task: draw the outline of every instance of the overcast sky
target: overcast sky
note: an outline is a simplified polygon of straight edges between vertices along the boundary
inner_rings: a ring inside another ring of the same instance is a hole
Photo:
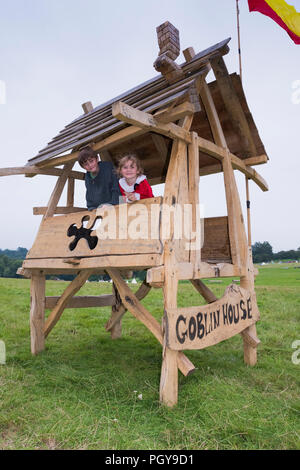
[[[22,166],[42,148],[67,124],[82,113],[81,104],[89,100],[96,106],[157,75],[153,67],[158,51],[156,27],[168,19],[180,30],[181,51],[190,46],[198,52],[228,37],[232,38],[229,44],[230,52],[225,58],[229,72],[239,72],[237,42],[235,0],[115,0],[111,2],[99,0],[0,0],[0,167]],[[276,251],[300,247],[299,191],[300,181],[300,147],[299,143],[300,123],[300,49],[275,22],[259,13],[249,13],[247,0],[240,0],[240,13],[243,83],[247,101],[270,160],[268,164],[255,167],[268,182],[271,191],[264,193],[250,181],[252,228],[252,242],[268,240]],[[32,214],[32,207],[46,205],[56,181],[56,177],[38,176],[29,179],[22,176],[0,177],[1,217],[0,248],[16,249],[19,245],[30,249],[33,243],[41,218]],[[200,196],[207,217],[226,214],[222,179],[221,175],[202,177],[200,185]],[[76,205],[84,206],[84,182],[76,182]],[[245,206],[244,176],[236,173],[243,207]],[[288,1],[300,12],[300,0]],[[161,187],[155,187],[154,194],[161,194]],[[176,62],[185,62],[182,53]]]

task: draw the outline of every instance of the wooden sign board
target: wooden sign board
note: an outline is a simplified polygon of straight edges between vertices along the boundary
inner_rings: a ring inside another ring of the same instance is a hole
[[[122,204],[102,209],[78,212],[46,218],[42,221],[34,244],[28,253],[26,259],[51,258],[96,257],[107,255],[135,255],[162,252],[162,244],[159,238],[160,228],[160,209],[162,201],[162,197],[146,199],[129,204]],[[98,222],[100,227],[95,228]]]
[[[227,288],[223,297],[212,303],[197,307],[167,309],[165,313],[166,321],[166,332],[167,346],[171,349],[178,350],[201,349],[216,344],[241,332],[254,323],[259,320],[259,313],[257,305],[255,292],[250,292],[234,284],[230,284]]]

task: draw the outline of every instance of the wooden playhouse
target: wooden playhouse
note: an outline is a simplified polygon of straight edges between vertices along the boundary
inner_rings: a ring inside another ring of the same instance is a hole
[[[121,336],[121,319],[127,310],[143,323],[162,345],[162,364],[159,399],[170,407],[177,403],[178,389],[178,369],[187,377],[195,367],[182,351],[207,347],[238,334],[242,335],[245,363],[255,365],[258,341],[255,322],[260,319],[254,289],[254,269],[252,261],[249,224],[247,237],[234,173],[236,169],[244,174],[247,182],[251,179],[264,191],[269,190],[266,183],[252,166],[266,163],[268,159],[247,104],[240,78],[237,74],[229,74],[223,58],[229,51],[227,39],[197,54],[191,46],[183,52],[186,61],[179,66],[175,61],[180,52],[178,30],[167,21],[157,28],[159,54],[154,64],[159,75],[110,101],[94,108],[90,102],[82,104],[84,113],[69,124],[44,148],[23,167],[2,169],[0,174],[55,175],[57,180],[47,206],[34,208],[34,214],[43,216],[36,239],[18,273],[31,279],[31,302],[30,321],[32,354],[43,351],[46,338],[66,308],[112,306],[112,311],[106,327],[113,339]],[[74,206],[74,184],[76,180],[84,180],[84,172],[72,170],[82,146],[89,144],[99,153],[101,159],[116,163],[119,153],[134,151],[140,159],[150,184],[165,183],[164,195],[130,204],[122,204],[103,210],[88,211]],[[199,176],[223,172],[227,211],[227,216],[201,219],[199,195]],[[92,274],[107,272],[113,281],[111,296],[74,296]],[[206,301],[206,305],[177,308],[178,280],[189,280]],[[77,275],[60,297],[45,297],[45,275],[63,273]],[[141,302],[153,286],[163,288],[162,323],[157,322]],[[231,284],[219,300],[201,279],[218,277],[237,277],[241,283]],[[147,270],[147,278],[134,294],[124,279],[129,270]],[[67,183],[67,200],[65,205],[57,204]],[[211,69],[216,79],[207,84],[206,77]],[[46,319],[44,310],[51,310]]]

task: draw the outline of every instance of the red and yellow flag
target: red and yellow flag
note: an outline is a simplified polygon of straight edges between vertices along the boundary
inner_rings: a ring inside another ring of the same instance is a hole
[[[248,0],[249,11],[258,11],[274,20],[278,24],[285,29],[295,44],[300,44],[300,13],[296,11],[295,7],[289,4],[283,0]]]

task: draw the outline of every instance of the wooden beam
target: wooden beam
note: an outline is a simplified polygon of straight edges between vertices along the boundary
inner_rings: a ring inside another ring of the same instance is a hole
[[[119,339],[122,335],[122,316],[118,316],[118,314],[120,310],[124,310],[124,314],[126,310],[127,309],[121,307],[124,307],[120,296],[116,286],[113,282],[112,284],[113,298],[114,299],[111,312],[111,318],[118,317],[114,323],[110,331],[112,340],[117,339]]]
[[[64,292],[61,296],[53,309],[49,315],[45,323],[44,330],[44,334],[46,338],[50,332],[56,324],[60,318],[64,310],[68,304],[70,300],[80,289],[89,277],[93,274],[93,270],[86,270],[80,272],[77,276],[68,286]]]
[[[216,163],[218,164],[214,164],[206,166],[200,168],[199,172],[199,176],[204,176],[219,173],[223,171],[222,168],[222,164],[220,163]]]
[[[136,109],[120,101],[112,104],[112,115],[116,118],[123,121],[146,130],[150,132],[155,132],[166,136],[173,139],[179,139],[184,141],[191,144],[191,137],[189,133],[180,127],[172,123],[165,124],[157,121],[153,115],[144,112]]]
[[[194,57],[195,56],[195,52],[193,47],[190,47],[186,48],[186,49],[182,51],[185,59],[187,61],[185,62],[190,62]]]
[[[246,343],[248,343],[251,348],[256,348],[261,342],[257,337],[255,333],[256,331],[257,330],[252,331],[248,328],[247,328],[241,332],[241,335],[243,339]]]
[[[88,210],[86,208],[74,207],[56,207],[54,214],[67,214],[76,212],[80,212]],[[44,207],[33,207],[33,215],[43,215],[45,214],[47,210],[47,206],[42,206]]]
[[[68,179],[67,198],[67,204],[66,202],[67,207],[72,208],[73,208],[74,204],[74,198],[75,182],[74,178],[70,177]]]
[[[101,152],[101,150],[108,149],[121,144],[128,140],[138,137],[146,133],[146,130],[136,126],[132,126],[121,130],[107,137],[96,143],[92,146],[93,150]],[[68,162],[74,162],[78,159],[79,151],[75,151],[71,153],[66,155],[55,157],[49,160],[43,161],[37,165],[42,168],[46,168],[64,164]]]
[[[194,266],[196,271],[198,271],[201,260],[201,248],[200,250],[201,241],[197,236],[201,237],[201,231],[199,235],[196,229],[200,229],[199,199],[199,152],[197,138],[197,133],[192,132],[192,143],[188,147],[188,174],[189,196],[189,201],[192,205],[193,210],[191,231],[196,236],[195,240],[191,240],[190,245],[190,260]],[[198,242],[199,246],[196,246]]]
[[[68,301],[64,308],[80,308],[101,307],[109,306],[113,305],[113,301],[114,299],[113,295],[109,294],[98,296],[75,296]],[[47,296],[45,299],[45,309],[54,309],[61,297],[55,296]]]
[[[45,341],[44,340],[44,334],[45,306],[45,276],[40,273],[32,273],[31,278],[31,285],[30,289],[31,293],[30,325],[31,337],[31,352],[35,355],[44,350]]]
[[[94,109],[91,101],[90,101],[83,103],[82,106],[84,113],[87,114],[92,111],[94,110],[92,109]]]
[[[216,144],[221,147],[227,148],[226,140],[224,135],[218,115],[215,106],[212,96],[206,81],[203,81],[200,90],[200,94],[209,122],[214,139]]]
[[[244,347],[244,362],[251,366],[255,365],[257,361],[257,348],[259,341],[257,337],[256,328],[256,324],[254,324],[243,330],[242,335]],[[253,265],[252,256],[252,252],[251,247],[247,247],[247,256],[245,264],[246,266],[245,274],[240,278],[240,286],[245,289],[249,290],[251,293],[252,291],[255,297],[255,291],[254,280],[255,270]]]
[[[231,258],[234,265],[242,266],[243,265],[241,257],[241,253],[242,247],[240,243],[240,236],[239,236],[241,224],[243,224],[243,218],[241,222],[240,215],[237,211],[237,200],[235,192],[236,190],[235,180],[230,158],[229,153],[228,152],[222,163],[223,167],[223,174],[225,190],[226,201],[228,217],[228,225],[230,245]]]
[[[240,268],[229,263],[221,263],[213,264],[201,261],[198,271],[195,271],[193,263],[187,262],[178,262],[178,280],[188,280],[202,278],[209,278],[228,277],[239,276],[243,273]],[[164,266],[158,266],[153,268],[152,268],[147,271],[147,282],[154,287],[161,287],[163,284],[165,279],[164,274]]]
[[[205,75],[202,75],[193,81],[184,94],[177,99],[176,101],[176,105],[178,105],[185,102],[190,102],[194,107],[195,112],[199,112],[201,111],[201,107],[199,97],[199,92],[201,85],[202,81],[206,80],[205,79]]]
[[[99,272],[107,267],[117,267],[121,269],[132,269],[136,270],[138,268],[141,270],[146,269],[152,266],[157,266],[161,264],[161,254],[153,253],[149,254],[145,253],[144,254],[122,255],[107,255],[79,258],[80,263],[76,267],[76,272],[83,269],[93,269]],[[57,258],[42,258],[34,259],[26,258],[23,263],[23,267],[26,269],[32,269],[53,270],[57,270],[62,272],[69,272],[71,268],[67,267],[65,259]]]
[[[244,164],[248,167],[262,164],[267,163],[268,159],[267,155],[264,154],[256,157],[252,157],[245,159],[240,159],[242,163],[243,164]],[[222,165],[219,163],[215,164],[206,166],[200,168],[200,176],[203,176],[218,173],[223,171],[222,169]],[[267,183],[264,184],[267,185]]]
[[[221,161],[223,160],[227,153],[227,150],[223,148],[208,140],[198,136],[198,144],[199,150],[210,155],[215,158],[216,158]]]
[[[243,160],[231,153],[226,149],[219,146],[205,139],[198,137],[198,143],[199,149],[203,152],[208,154],[221,161],[228,155],[231,161],[233,168],[237,169],[247,176],[248,178],[253,180],[263,191],[268,191],[268,186],[266,182],[262,176],[260,176],[258,172],[249,166],[245,164]],[[215,172],[213,168],[213,173]],[[216,169],[219,167],[215,167]]]
[[[102,150],[101,153],[100,157],[101,161],[106,161],[113,162],[112,156],[111,155],[109,151],[107,150]]]
[[[253,166],[267,163],[268,162],[268,158],[266,154],[262,154],[262,155],[252,157],[245,159],[242,160],[245,164],[249,166]]]
[[[117,268],[110,268],[106,270],[116,285],[122,299],[124,305],[132,315],[143,323],[152,333],[158,340],[163,345],[163,339],[160,326],[156,319],[152,317],[148,310],[139,302],[134,294],[130,289],[122,278]],[[193,372],[195,368],[191,362],[183,353],[179,353],[178,360],[178,366],[182,373],[186,376]]]
[[[105,327],[107,331],[111,331],[114,327],[121,319],[128,309],[121,303],[118,308],[114,311],[112,313],[111,317],[108,321]],[[139,288],[135,294],[138,300],[142,300],[148,294],[151,289],[150,285],[144,281]]]
[[[168,146],[166,142],[164,137],[160,135],[152,133],[151,136],[152,139],[157,151],[158,151],[159,154],[163,165],[164,166],[167,160],[168,154]]]
[[[167,406],[171,407],[177,404],[178,396],[178,351],[170,349],[167,345],[168,340],[167,336],[167,320],[166,313],[164,313],[163,322],[163,353],[161,373],[160,384],[160,401]],[[177,308],[178,276],[177,262],[173,246],[168,240],[164,247],[164,259],[165,281],[163,286],[164,302],[164,312],[171,308]]]
[[[268,191],[268,185],[262,176],[255,170],[249,166],[244,163],[244,161],[232,154],[230,154],[231,163],[233,168],[237,169],[250,179],[251,179],[264,191]]]
[[[39,175],[61,176],[64,170],[59,168],[54,168],[44,169],[37,166],[25,166],[21,167],[0,168],[0,176],[28,175],[26,174],[36,175],[41,174]],[[84,180],[85,178],[85,173],[78,171],[71,171],[70,176],[75,179]]]
[[[195,112],[195,106],[191,103],[187,101],[183,103],[182,103],[177,106],[158,112],[153,115],[158,122],[163,123],[173,122],[178,120],[186,116],[187,115],[193,115]]]
[[[44,218],[52,217],[54,214],[58,203],[64,188],[65,184],[67,180],[70,175],[70,173],[74,164],[74,162],[69,162],[65,164],[62,174],[59,177],[56,184],[49,201],[48,203],[47,210],[44,216]]]
[[[191,279],[191,282],[192,284],[195,288],[203,297],[208,303],[212,303],[216,301],[218,299],[217,298],[213,292],[199,279]]]

